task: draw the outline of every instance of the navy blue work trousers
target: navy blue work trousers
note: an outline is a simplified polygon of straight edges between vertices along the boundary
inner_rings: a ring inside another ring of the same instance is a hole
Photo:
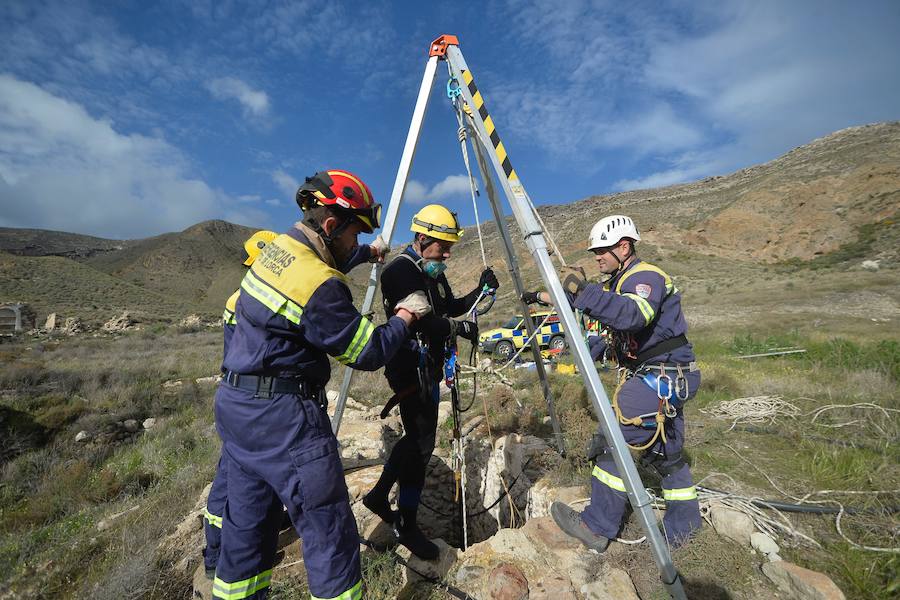
[[[336,440],[326,413],[314,400],[290,394],[276,394],[267,399],[222,383],[218,388],[215,404],[215,421],[223,442],[222,457],[227,476],[227,500],[222,521],[222,539],[212,596],[232,600],[265,598],[268,593],[276,550],[279,525],[284,504],[301,540],[309,588],[313,598],[355,600],[362,596],[358,530],[351,509]]]
[[[665,444],[661,438],[645,451],[653,459],[651,463],[662,475],[663,496],[666,503],[666,511],[663,521],[665,534],[670,544],[678,546],[702,525],[697,496],[689,466],[682,458],[685,430],[683,411],[679,408],[675,417],[665,420]],[[591,480],[592,485],[591,502],[582,515],[583,521],[595,533],[613,539],[618,535],[624,517],[627,500],[626,488],[614,461],[611,449],[606,445],[595,459]],[[627,419],[650,413],[656,414],[659,403],[657,392],[642,381],[641,376],[636,375],[625,382],[618,394],[619,408]],[[619,424],[626,442],[637,447],[646,444],[655,433],[655,429]],[[699,371],[685,373],[691,398],[695,395],[701,380]]]

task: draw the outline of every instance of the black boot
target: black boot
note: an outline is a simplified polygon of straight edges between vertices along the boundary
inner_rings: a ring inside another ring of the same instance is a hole
[[[589,549],[597,553],[603,553],[608,547],[610,540],[607,538],[591,531],[583,521],[581,513],[574,510],[566,504],[558,501],[554,501],[551,506],[551,516],[562,531],[568,535],[577,539]]]
[[[401,507],[399,511],[399,516],[395,528],[395,532],[398,538],[399,543],[409,549],[411,553],[423,560],[434,560],[438,558],[439,554],[439,550],[438,546],[431,542],[418,527],[416,523],[416,518],[417,508],[407,508]]]
[[[396,479],[391,468],[386,464],[381,475],[374,487],[363,497],[362,501],[363,505],[389,525],[393,526],[397,517],[396,512],[391,509],[388,499],[389,493]]]

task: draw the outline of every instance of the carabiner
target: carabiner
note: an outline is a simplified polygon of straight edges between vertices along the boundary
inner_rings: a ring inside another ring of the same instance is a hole
[[[671,377],[663,372],[656,377],[656,390],[659,399],[667,401],[673,396],[673,387]]]
[[[459,83],[455,77],[451,77],[448,81],[446,86],[446,90],[447,96],[450,100],[454,100],[461,95],[461,89]]]

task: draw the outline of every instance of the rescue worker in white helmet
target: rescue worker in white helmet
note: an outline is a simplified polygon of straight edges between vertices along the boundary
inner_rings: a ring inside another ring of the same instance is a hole
[[[223,461],[220,457],[207,500],[204,517],[204,529],[206,545],[203,551],[205,572],[208,579],[214,579],[221,541],[222,518],[227,496],[227,474],[224,468]],[[389,248],[379,234],[371,245],[361,244],[350,260],[347,270],[364,261],[375,262],[383,262]],[[255,233],[243,243],[246,257],[243,262],[243,266],[250,267],[265,246],[279,235],[273,231],[263,230]],[[235,329],[236,320],[235,311],[237,300],[240,294],[240,287],[227,299],[223,315],[223,335],[224,349],[223,356],[227,353],[229,344]],[[286,522],[282,521],[281,529],[289,525],[289,517]]]
[[[620,381],[613,398],[613,406],[625,439],[633,449],[643,451],[642,462],[655,468],[661,475],[666,511],[663,521],[664,533],[670,545],[677,548],[702,526],[698,501],[689,466],[682,454],[685,434],[683,404],[696,394],[701,379],[693,349],[686,336],[687,325],[681,306],[681,296],[670,276],[654,265],[641,261],[636,254],[636,244],[641,238],[632,219],[623,215],[612,215],[599,220],[590,231],[588,250],[594,253],[599,270],[610,278],[603,284],[589,284],[581,276],[569,275],[564,284],[573,307],[602,322],[611,332],[611,349],[620,367]],[[593,462],[591,504],[579,513],[560,501],[551,504],[551,514],[561,529],[595,551],[602,553],[621,528],[627,503],[626,489],[614,462],[611,449],[601,430],[593,437],[587,458]],[[547,292],[528,292],[522,295],[525,302],[547,304],[551,301]]]
[[[356,369],[375,370],[384,365],[407,339],[411,323],[431,311],[424,293],[412,294],[398,302],[385,324],[376,327],[355,309],[345,274],[358,252],[357,234],[372,233],[379,225],[380,208],[368,187],[356,175],[344,170],[329,170],[310,176],[297,192],[297,201],[304,213],[303,220],[265,246],[244,278],[235,309],[236,325],[223,362],[225,372],[215,398],[216,425],[223,442],[222,457],[228,476],[228,499],[222,521],[222,540],[213,587],[213,597],[231,600],[266,598],[269,590],[283,505],[301,539],[309,589],[314,598],[361,598],[362,590],[358,532],[349,501],[337,444],[326,410],[325,386],[330,378],[329,356]]]
[[[438,417],[439,387],[447,344],[458,335],[477,345],[478,331],[475,321],[453,319],[466,313],[476,301],[484,288],[497,289],[498,281],[491,268],[484,269],[475,288],[463,297],[455,297],[444,272],[453,247],[463,233],[456,215],[442,205],[432,204],[424,207],[413,217],[411,227],[414,237],[412,243],[385,267],[380,280],[386,314],[392,314],[401,299],[413,293],[425,293],[433,310],[411,328],[417,339],[404,345],[386,365],[385,375],[394,394],[381,413],[383,418],[398,403],[405,434],[392,449],[379,480],[363,500],[365,506],[395,528],[399,541],[418,557],[428,560],[438,558],[438,547],[422,534],[417,524],[417,512],[425,479],[426,467],[434,449]],[[398,513],[392,511],[388,498],[394,482],[399,484]]]

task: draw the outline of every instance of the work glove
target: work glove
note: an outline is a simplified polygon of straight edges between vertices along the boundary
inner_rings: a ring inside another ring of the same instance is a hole
[[[538,291],[525,291],[521,296],[521,300],[526,304],[540,304],[544,305],[545,303],[541,301]]]
[[[384,263],[386,255],[389,253],[390,249],[389,245],[384,240],[380,233],[370,245],[372,255],[368,262],[373,263]]]
[[[431,312],[432,308],[424,291],[419,290],[412,293],[399,301],[395,306],[394,310],[395,314],[399,309],[404,309],[411,312],[418,320]]]
[[[559,274],[563,277],[562,282],[563,288],[573,296],[577,297],[586,286],[588,284],[585,272],[582,267],[562,267]]]
[[[495,290],[499,288],[499,282],[497,278],[492,269],[488,267],[481,273],[478,285],[478,289],[483,289],[486,285],[489,289],[493,289]]]
[[[478,344],[478,324],[472,321],[460,320],[457,321],[451,320],[451,332],[458,336],[468,340],[474,344]]]

